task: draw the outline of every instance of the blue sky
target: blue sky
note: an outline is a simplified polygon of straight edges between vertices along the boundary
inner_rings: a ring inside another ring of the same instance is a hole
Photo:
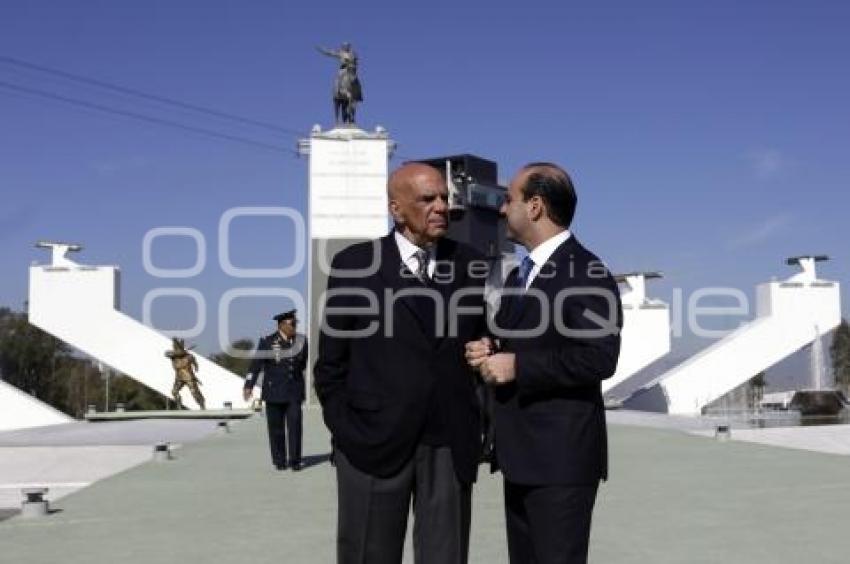
[[[847,182],[850,177],[850,76],[846,71],[850,42],[850,6],[843,2],[721,1],[713,2],[527,2],[499,7],[491,3],[342,3],[185,1],[113,2],[4,1],[0,7],[0,56],[10,57],[301,131],[331,122],[330,87],[335,65],[313,49],[351,41],[360,56],[365,99],[357,118],[366,129],[383,124],[399,143],[399,154],[409,159],[467,152],[497,161],[504,180],[528,160],[554,160],[571,171],[581,199],[574,231],[617,271],[664,270],[666,279],[650,286],[653,295],[669,301],[676,286],[687,294],[702,286],[736,286],[751,295],[754,284],[791,273],[782,260],[795,254],[826,253],[835,258],[821,269],[824,277],[845,282],[850,274]],[[279,152],[80,108],[0,87],[0,304],[20,308],[27,295],[27,264],[47,258],[31,244],[42,238],[79,241],[87,247],[79,259],[90,264],[120,264],[123,272],[122,309],[139,318],[145,293],[164,284],[142,269],[142,239],[154,227],[178,225],[199,229],[207,240],[208,264],[198,277],[165,283],[193,287],[204,293],[211,329],[198,338],[201,351],[215,351],[218,301],[227,289],[247,285],[304,288],[304,276],[279,281],[230,279],[218,265],[217,225],[222,214],[233,206],[305,206],[307,162],[285,151],[295,147],[296,135],[250,127],[112,93],[0,62],[0,81],[280,146]],[[233,261],[245,267],[281,267],[292,259],[291,230],[278,220],[260,219],[235,222],[231,244]],[[273,328],[269,316],[285,304],[245,299],[233,311],[231,335],[254,337]],[[192,326],[193,306],[185,300],[163,300],[154,310],[154,322],[162,328]],[[153,249],[156,265],[178,268],[195,262],[192,243],[176,239]],[[681,350],[698,345],[684,338],[673,346]]]

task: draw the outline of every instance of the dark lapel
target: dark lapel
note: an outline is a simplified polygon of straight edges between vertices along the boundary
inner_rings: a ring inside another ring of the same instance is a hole
[[[510,328],[514,326],[514,322],[519,318],[521,296],[515,294],[507,295],[503,293],[500,299],[498,312],[496,318],[497,326],[501,328]],[[518,281],[517,279],[519,267],[517,266],[511,270],[505,280],[503,287],[503,291],[506,289],[516,290],[518,287]]]
[[[452,240],[443,238],[439,240],[436,247],[435,258],[437,266],[431,287],[437,290],[442,295],[444,317],[441,335],[446,336],[451,325],[450,315],[454,315],[450,306],[452,297],[466,279],[466,271],[468,264],[463,261],[458,260],[458,243]],[[448,339],[442,339],[441,344],[451,341]]]
[[[446,239],[442,239],[437,242],[435,257],[437,266],[433,280],[432,286],[440,292],[445,300],[447,306],[454,291],[460,286],[460,281],[465,275],[464,269],[468,266],[460,263],[456,260],[457,248],[457,242]]]

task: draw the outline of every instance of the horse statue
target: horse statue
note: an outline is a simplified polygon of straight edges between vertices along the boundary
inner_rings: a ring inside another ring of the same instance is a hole
[[[340,66],[334,82],[333,98],[335,119],[338,124],[355,124],[356,104],[363,101],[362,89],[357,73],[357,56],[350,43],[343,43],[339,50],[334,50],[317,47],[318,51],[323,54],[338,60]]]

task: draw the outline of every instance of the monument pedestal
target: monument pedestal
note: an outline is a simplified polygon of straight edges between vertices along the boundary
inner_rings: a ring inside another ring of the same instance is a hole
[[[339,126],[327,132],[315,125],[309,138],[299,140],[299,153],[309,157],[308,224],[310,247],[308,269],[308,302],[310,310],[307,321],[307,333],[310,345],[308,367],[312,368],[318,348],[319,312],[333,256],[339,251],[353,243],[380,237],[388,232],[389,222],[387,190],[388,160],[396,146],[384,129],[379,126],[371,133],[353,126]],[[308,370],[308,405],[314,402],[311,370]]]
[[[789,406],[792,409],[798,410],[802,416],[835,416],[842,412],[847,405],[847,399],[842,392],[835,390],[801,390],[795,392]]]

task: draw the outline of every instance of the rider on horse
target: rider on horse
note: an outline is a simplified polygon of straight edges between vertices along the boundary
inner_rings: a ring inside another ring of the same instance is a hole
[[[343,43],[340,49],[335,51],[318,47],[319,51],[328,56],[336,58],[340,65],[334,84],[334,90],[333,94],[335,118],[338,123],[355,124],[356,103],[363,101],[362,89],[357,74],[357,55],[353,50],[350,43]]]

